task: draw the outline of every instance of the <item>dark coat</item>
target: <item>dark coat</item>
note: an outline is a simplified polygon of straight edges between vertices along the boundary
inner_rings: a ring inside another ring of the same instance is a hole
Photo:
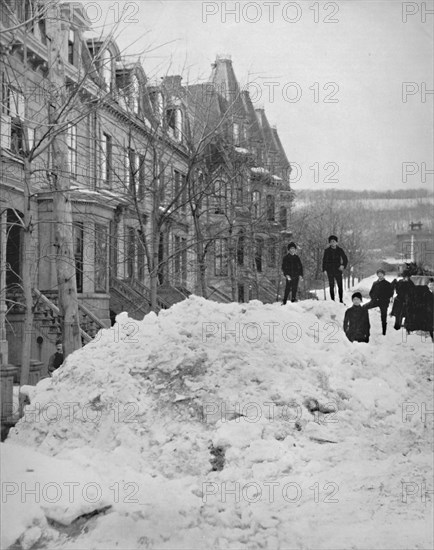
[[[345,269],[348,263],[348,259],[343,249],[338,246],[334,249],[330,246],[324,250],[322,266],[322,271],[326,271],[328,273],[336,273],[340,272],[339,268],[342,264]]]
[[[282,264],[282,270],[285,276],[289,275],[292,278],[298,278],[303,275],[303,267],[300,259],[297,254],[292,255],[289,253],[283,257]]]
[[[55,372],[53,371],[57,369],[63,364],[64,358],[64,357],[62,353],[56,352],[50,357],[48,367],[48,372],[50,373]]]
[[[404,315],[403,307],[406,302],[409,294],[415,286],[412,280],[401,280],[397,282],[395,280],[392,284],[398,296],[395,297],[391,313],[391,315],[401,320]]]
[[[393,295],[393,287],[391,283],[384,279],[381,281],[376,281],[374,282],[370,291],[370,297],[373,302],[378,302],[384,304],[388,304],[390,300]]]
[[[369,342],[370,332],[370,326],[368,310],[367,310],[361,306],[351,306],[345,313],[343,328],[346,335],[351,342],[355,341],[360,342]]]
[[[427,286],[414,286],[407,294],[404,302],[403,315],[405,318],[404,326],[408,332],[419,330],[428,332],[432,332],[434,328],[434,296],[430,291]]]

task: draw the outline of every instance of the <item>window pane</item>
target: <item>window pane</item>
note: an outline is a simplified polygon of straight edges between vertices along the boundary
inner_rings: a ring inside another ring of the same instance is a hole
[[[95,292],[107,292],[107,269],[108,265],[107,258],[107,236],[108,234],[107,227],[99,224],[95,224]]]

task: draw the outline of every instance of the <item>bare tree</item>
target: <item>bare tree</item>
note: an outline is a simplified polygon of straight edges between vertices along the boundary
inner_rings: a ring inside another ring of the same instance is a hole
[[[356,205],[350,210],[342,208],[334,198],[320,197],[316,199],[312,196],[301,208],[295,210],[292,222],[294,229],[294,237],[301,246],[308,281],[320,281],[322,277],[322,260],[328,236],[332,234],[339,236],[339,240],[348,256],[348,273],[352,273],[351,269],[356,270],[362,265],[366,257],[366,243],[364,237],[364,223],[363,209]]]
[[[23,169],[23,216],[16,215],[16,222],[22,226],[22,266],[21,285],[25,307],[22,353],[21,384],[28,383],[34,307],[33,296],[37,276],[34,232],[37,224],[32,209],[32,197],[43,188],[51,189],[53,196],[53,211],[56,227],[55,237],[57,285],[65,356],[81,346],[75,264],[73,249],[73,234],[70,183],[71,168],[68,157],[67,133],[92,113],[98,110],[108,94],[95,84],[96,65],[94,60],[87,59],[77,72],[74,82],[68,82],[65,73],[63,54],[62,8],[60,1],[40,3],[27,20],[20,21],[9,5],[1,6],[6,12],[9,25],[2,35],[1,57],[4,62],[3,102],[2,109],[14,123],[9,146],[22,161]],[[26,70],[29,63],[36,63],[27,46],[28,35],[25,31],[39,24],[40,39],[47,45],[48,63],[38,65],[44,74],[39,80]],[[22,43],[22,61],[16,60],[13,55],[17,32]],[[34,129],[35,123],[38,127],[37,135]],[[11,132],[10,127],[2,132]]]

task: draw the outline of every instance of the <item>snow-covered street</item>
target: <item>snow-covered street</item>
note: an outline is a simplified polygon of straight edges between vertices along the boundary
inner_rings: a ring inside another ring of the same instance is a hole
[[[397,332],[390,321],[386,337],[382,337],[379,310],[371,310],[371,343],[350,343],[342,332],[343,305],[328,301],[305,301],[285,306],[257,303],[224,305],[193,297],[157,315],[150,313],[140,323],[120,314],[116,325],[67,359],[66,365],[32,389],[31,404],[2,447],[2,549],[20,540],[22,548],[79,549],[138,548],[181,549],[223,548],[270,549],[400,549],[433,547],[432,491],[433,455],[432,345],[429,338]]]

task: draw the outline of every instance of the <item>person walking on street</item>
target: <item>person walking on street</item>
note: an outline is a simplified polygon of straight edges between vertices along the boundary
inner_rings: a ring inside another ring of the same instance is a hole
[[[330,293],[331,300],[335,300],[335,280],[337,284],[339,296],[339,301],[343,304],[343,283],[342,279],[344,270],[349,262],[343,249],[337,246],[338,239],[335,235],[331,235],[328,239],[329,245],[324,252],[322,267],[323,272],[327,275],[329,283]]]
[[[393,296],[393,285],[385,279],[385,271],[379,268],[376,273],[378,277],[378,280],[374,282],[369,294],[371,299],[368,303],[363,306],[367,310],[378,307],[380,308],[382,328],[382,334],[385,335],[387,326],[387,312],[391,297]]]
[[[370,326],[368,310],[361,306],[362,296],[360,292],[355,292],[352,296],[352,300],[353,306],[346,310],[343,325],[344,331],[348,339],[352,342],[369,342],[370,332]]]
[[[295,302],[296,298],[299,281],[303,279],[303,267],[300,259],[296,252],[297,250],[297,245],[293,242],[288,243],[288,253],[283,257],[282,264],[282,270],[286,280],[286,285],[282,305],[286,305],[290,292],[291,294],[291,302]]]

